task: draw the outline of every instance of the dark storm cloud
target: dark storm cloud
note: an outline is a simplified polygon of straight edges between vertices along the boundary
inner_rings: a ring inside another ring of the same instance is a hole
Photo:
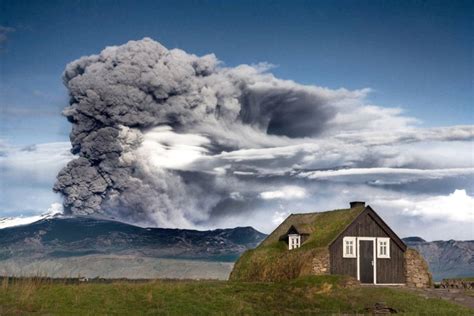
[[[249,89],[242,97],[242,106],[241,115],[243,123],[247,124],[256,125],[261,128],[266,129],[267,134],[286,136],[294,138],[299,137],[309,137],[318,135],[326,129],[326,124],[336,113],[335,109],[331,107],[324,98],[320,98],[318,94],[307,91],[303,88],[298,89],[290,88],[273,89],[266,87],[261,87],[257,89]]]

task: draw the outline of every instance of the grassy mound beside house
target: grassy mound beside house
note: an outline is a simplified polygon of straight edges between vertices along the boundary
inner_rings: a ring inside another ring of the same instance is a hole
[[[299,214],[293,214],[284,222],[256,248],[245,252],[237,261],[230,276],[230,280],[251,281],[272,281],[289,280],[301,276],[309,275],[313,274],[313,258],[329,256],[328,246],[338,235],[343,230],[364,210],[364,206],[354,208],[317,213]],[[288,251],[288,243],[280,238],[289,230],[291,226],[304,226],[304,229],[309,232],[308,238],[300,248]]]
[[[427,299],[401,289],[366,287],[349,287],[347,277],[337,276],[310,276],[289,281],[260,283],[217,281],[169,281],[94,283],[69,284],[47,280],[17,280],[13,282],[6,280],[0,285],[0,315],[27,315],[31,314],[66,315],[103,315],[107,314],[134,315],[150,314],[157,315],[262,315],[355,314],[367,313],[372,310],[376,303],[384,302],[386,306],[394,309],[398,312],[419,315],[472,315],[472,311],[439,299]]]

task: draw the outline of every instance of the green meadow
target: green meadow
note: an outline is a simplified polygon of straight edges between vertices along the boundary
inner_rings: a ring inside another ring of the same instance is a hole
[[[348,278],[341,276],[311,276],[289,281],[273,282],[194,281],[161,280],[142,282],[118,281],[105,283],[101,282],[70,282],[45,279],[4,279],[0,286],[0,315],[26,315],[31,314],[66,315],[114,315],[118,314],[135,315],[303,315],[346,314],[366,314],[377,303],[382,302],[399,313],[413,315],[472,315],[473,311],[443,300],[423,298],[402,288],[372,287],[353,286]]]

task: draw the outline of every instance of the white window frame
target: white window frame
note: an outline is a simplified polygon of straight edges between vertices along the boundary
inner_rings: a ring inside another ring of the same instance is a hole
[[[297,234],[288,234],[288,242],[289,250],[295,249],[300,247],[301,245],[301,235]]]
[[[377,258],[388,259],[390,259],[390,238],[377,238]],[[385,253],[386,254],[382,254],[382,246],[386,246]]]
[[[355,237],[347,237],[347,236],[343,238],[343,258],[356,258],[357,256],[357,238]],[[350,246],[348,243],[351,243],[352,247],[352,253],[349,253],[347,247]]]

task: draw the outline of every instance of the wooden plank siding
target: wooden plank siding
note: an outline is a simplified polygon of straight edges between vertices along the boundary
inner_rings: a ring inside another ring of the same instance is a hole
[[[404,253],[392,239],[390,241],[390,258],[377,258],[377,283],[383,284],[384,283],[405,283],[405,266]]]
[[[330,273],[333,274],[348,275],[357,278],[357,258],[343,258],[343,238],[345,236],[339,236],[334,243],[330,246],[329,250],[330,254]]]
[[[357,258],[343,258],[343,238],[347,236],[360,237],[390,237],[390,258],[377,258],[377,272],[376,276],[378,284],[389,283],[405,283],[404,264],[405,266],[404,253],[406,247],[393,232],[378,216],[372,209],[366,208],[334,241],[329,247],[330,253],[330,270],[331,274],[343,274],[352,276],[357,278]],[[373,247],[377,247],[376,242]]]

